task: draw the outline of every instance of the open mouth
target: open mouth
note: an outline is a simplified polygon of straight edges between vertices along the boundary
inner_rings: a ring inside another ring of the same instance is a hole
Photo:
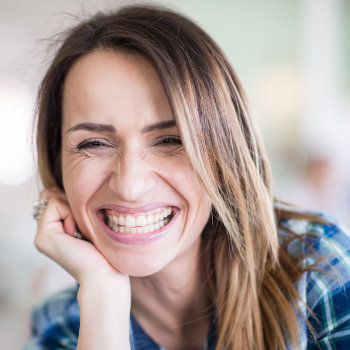
[[[121,214],[109,209],[102,210],[103,220],[104,222],[112,231],[120,233],[135,233],[139,234],[146,233],[150,233],[158,230],[166,226],[174,216],[174,207],[163,207],[148,213],[132,214],[134,215],[126,214]]]

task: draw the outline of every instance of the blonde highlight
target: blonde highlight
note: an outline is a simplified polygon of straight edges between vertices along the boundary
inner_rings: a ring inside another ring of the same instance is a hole
[[[279,218],[290,213],[274,210],[270,168],[261,138],[256,131],[248,110],[246,98],[238,78],[222,52],[212,39],[194,23],[181,15],[159,7],[143,6],[131,6],[107,15],[99,14],[71,29],[67,34],[64,41],[42,83],[38,101],[38,133],[37,137],[39,168],[44,187],[56,186],[63,189],[60,156],[61,95],[66,74],[78,58],[96,49],[135,52],[144,56],[153,64],[162,81],[175,117],[188,158],[195,172],[212,200],[213,216],[203,236],[202,264],[207,286],[217,314],[218,336],[216,348],[220,350],[228,349],[243,350],[286,349],[289,344],[296,348],[300,345],[299,332],[300,296],[293,285],[305,270],[298,267],[298,262],[290,258],[278,241],[278,226]]]

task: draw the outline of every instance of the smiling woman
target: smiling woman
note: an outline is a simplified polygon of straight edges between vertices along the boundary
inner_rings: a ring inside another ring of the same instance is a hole
[[[79,59],[73,66],[67,76],[63,92],[62,127],[62,177],[64,190],[75,220],[80,230],[119,272],[133,276],[153,275],[189,248],[198,250],[198,239],[209,217],[211,206],[209,197],[195,175],[182,147],[179,132],[161,81],[149,61],[139,55],[96,50]]]
[[[44,187],[35,215],[38,225],[35,243],[38,249],[65,268],[78,282],[78,288],[62,292],[46,301],[33,312],[33,336],[25,349],[130,349],[135,350],[232,349],[313,349],[319,346],[345,348],[349,345],[350,304],[347,292],[350,284],[349,238],[332,220],[284,206],[273,199],[269,166],[264,150],[247,109],[243,90],[232,68],[214,41],[196,25],[181,15],[162,8],[146,6],[131,6],[110,14],[99,14],[69,30],[42,83],[38,101],[37,137],[39,168]]]

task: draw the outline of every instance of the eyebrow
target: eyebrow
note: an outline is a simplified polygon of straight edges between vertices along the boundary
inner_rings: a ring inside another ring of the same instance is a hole
[[[116,128],[113,126],[108,124],[90,123],[81,123],[74,125],[74,126],[67,130],[67,132],[70,132],[79,130],[83,130],[99,132],[107,132],[114,133],[116,132]]]
[[[142,128],[141,133],[146,133],[157,130],[169,128],[176,126],[176,121],[174,120],[166,120],[168,121],[164,121],[148,125]]]
[[[113,126],[109,124],[91,123],[79,123],[68,129],[67,132],[71,132],[79,130],[84,130],[96,132],[103,132],[116,133],[117,129]],[[141,133],[146,133],[157,130],[169,128],[176,126],[176,124],[175,120],[166,120],[168,121],[164,121],[148,125],[142,128]]]

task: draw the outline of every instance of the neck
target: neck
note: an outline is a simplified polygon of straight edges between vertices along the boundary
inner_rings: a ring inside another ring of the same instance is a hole
[[[132,300],[132,311],[133,315],[142,325],[142,321],[147,319],[147,323],[152,322],[157,325],[169,329],[173,329],[185,324],[195,323],[199,320],[208,319],[210,314],[210,303],[201,273],[199,253],[200,249],[200,239],[195,247],[190,248],[179,257],[165,268],[154,275],[140,278],[131,278]]]

